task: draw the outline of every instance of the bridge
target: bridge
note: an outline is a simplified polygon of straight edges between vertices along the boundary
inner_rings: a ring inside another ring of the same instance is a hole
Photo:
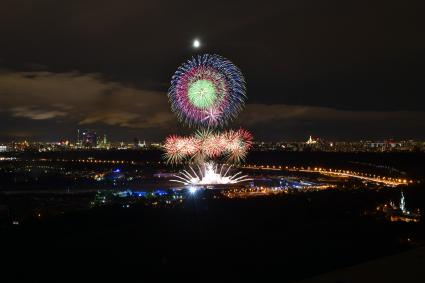
[[[241,168],[246,169],[258,170],[275,171],[291,171],[311,173],[318,173],[324,175],[335,177],[346,178],[354,178],[364,180],[369,182],[373,182],[383,184],[389,186],[406,185],[413,182],[413,180],[410,180],[393,177],[381,176],[374,174],[363,173],[355,171],[346,170],[338,169],[330,169],[318,167],[306,167],[284,166],[280,166],[272,165],[274,166],[266,165],[247,165],[245,166],[241,166]]]

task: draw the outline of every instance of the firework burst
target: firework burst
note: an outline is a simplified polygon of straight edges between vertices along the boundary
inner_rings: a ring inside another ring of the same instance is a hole
[[[248,131],[241,129],[236,131],[232,130],[221,133],[215,133],[209,129],[198,131],[194,137],[185,137],[171,136],[167,138],[164,146],[165,152],[165,156],[168,162],[173,163],[178,163],[188,159],[197,157],[203,160],[217,158],[223,156],[227,159],[228,162],[237,163],[241,162],[245,157],[252,144],[252,136]]]
[[[218,166],[211,163],[206,163],[202,168],[198,166],[198,168],[189,167],[190,170],[185,170],[173,176],[177,179],[170,180],[176,182],[186,185],[200,185],[223,184],[234,184],[246,181],[252,180],[246,175],[241,175],[242,171],[235,174],[230,174],[230,170],[231,166],[226,167],[225,165]]]
[[[172,77],[171,85],[168,94],[172,109],[177,115],[180,120],[190,126],[204,126],[213,127],[222,126],[226,124],[237,116],[242,108],[246,98],[246,91],[245,80],[240,70],[230,61],[218,55],[203,54],[193,58],[180,66]]]
[[[184,161],[191,161],[195,163],[197,168],[189,166],[189,169],[179,172],[173,181],[185,184],[232,184],[249,180],[246,176],[239,176],[241,172],[229,176],[230,166],[223,172],[224,167],[214,163],[214,159],[223,158],[230,163],[238,163],[244,160],[252,144],[252,135],[243,129],[226,131],[221,133],[210,130],[221,128],[236,117],[243,107],[246,97],[246,91],[245,80],[240,70],[230,61],[218,55],[205,54],[194,57],[179,67],[173,76],[168,94],[172,109],[177,115],[179,120],[190,126],[195,126],[199,129],[195,135],[187,137],[169,136],[164,143],[165,157],[169,163],[180,163]]]

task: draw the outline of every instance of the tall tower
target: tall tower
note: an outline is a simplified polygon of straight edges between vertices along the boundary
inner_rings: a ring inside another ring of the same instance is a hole
[[[404,195],[402,190],[401,192],[400,207],[400,208],[404,214],[406,212],[405,201]]]
[[[80,129],[77,129],[77,146],[80,147],[81,146],[80,135]]]

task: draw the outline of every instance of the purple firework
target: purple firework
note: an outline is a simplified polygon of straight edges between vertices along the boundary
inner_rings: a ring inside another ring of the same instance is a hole
[[[239,113],[243,107],[246,96],[246,91],[245,80],[240,70],[230,61],[218,55],[203,54],[195,57],[180,66],[172,77],[171,86],[168,93],[168,96],[172,106],[172,110],[176,113],[179,119],[191,126],[206,126],[210,127],[222,126],[235,118]]]

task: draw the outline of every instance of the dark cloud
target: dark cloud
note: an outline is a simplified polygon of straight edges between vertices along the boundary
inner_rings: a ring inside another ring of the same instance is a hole
[[[23,136],[32,139],[38,139],[46,136],[53,139],[74,138],[77,127],[102,129],[102,131],[115,136],[120,133],[129,138],[135,136],[147,139],[160,139],[165,135],[174,132],[183,133],[189,131],[177,126],[177,119],[170,109],[165,92],[148,91],[126,86],[120,83],[106,81],[98,74],[31,72],[1,72],[0,77],[0,102],[3,107],[0,111],[0,116],[5,116],[2,134],[19,138]],[[424,132],[425,111],[363,111],[341,110],[325,107],[295,105],[255,103],[247,105],[237,121],[232,125],[250,128],[260,138],[277,140],[282,139],[301,139],[310,134],[319,135],[329,138],[349,138],[353,131],[362,132],[366,137],[375,138],[395,137],[402,127],[405,137],[421,137],[419,133]],[[11,124],[6,121],[11,120]]]
[[[174,117],[169,109],[165,93],[153,91],[147,91],[128,87],[116,82],[110,82],[103,80],[101,76],[97,74],[63,73],[35,72],[1,72],[0,77],[0,103],[2,107],[1,111],[6,115],[34,120],[53,120],[68,125],[73,125],[69,131],[75,131],[76,126],[89,127],[94,124],[110,126],[116,126],[141,129],[152,128],[160,129],[172,127]]]
[[[381,135],[425,137],[415,129],[425,110],[424,92],[425,48],[423,1],[381,1],[377,0],[333,1],[296,0],[282,1],[216,1],[207,4],[196,1],[136,0],[110,1],[105,0],[83,1],[25,0],[17,1],[7,0],[2,2],[0,32],[2,39],[0,46],[0,65],[5,71],[0,74],[0,116],[11,122],[0,126],[1,133],[12,133],[11,125],[40,130],[32,136],[54,138],[52,132],[57,130],[60,135],[71,135],[76,127],[93,126],[127,138],[143,135],[159,138],[170,131],[183,130],[169,109],[165,94],[171,76],[179,64],[195,53],[189,46],[193,37],[199,37],[203,43],[202,52],[219,53],[235,62],[242,70],[248,81],[248,105],[238,122],[259,131],[265,139],[297,138],[308,133],[331,136],[346,129],[344,137],[356,139],[382,131]],[[285,126],[276,131],[276,124]],[[269,110],[279,119],[271,117]]]
[[[249,104],[238,120],[238,124],[251,129],[256,133],[257,138],[269,140],[303,140],[309,135],[319,136],[324,139],[344,140],[352,139],[353,133],[361,133],[358,138],[361,139],[375,139],[396,138],[400,136],[407,139],[418,139],[422,138],[422,134],[425,130],[425,112],[419,111],[363,111],[341,110],[325,107],[290,105],[276,104],[272,105],[260,104]]]
[[[51,119],[59,117],[67,115],[66,114],[66,112],[55,110],[47,110],[37,109],[33,107],[25,106],[19,106],[11,109],[12,115],[15,117],[23,117],[35,120],[42,120]]]

